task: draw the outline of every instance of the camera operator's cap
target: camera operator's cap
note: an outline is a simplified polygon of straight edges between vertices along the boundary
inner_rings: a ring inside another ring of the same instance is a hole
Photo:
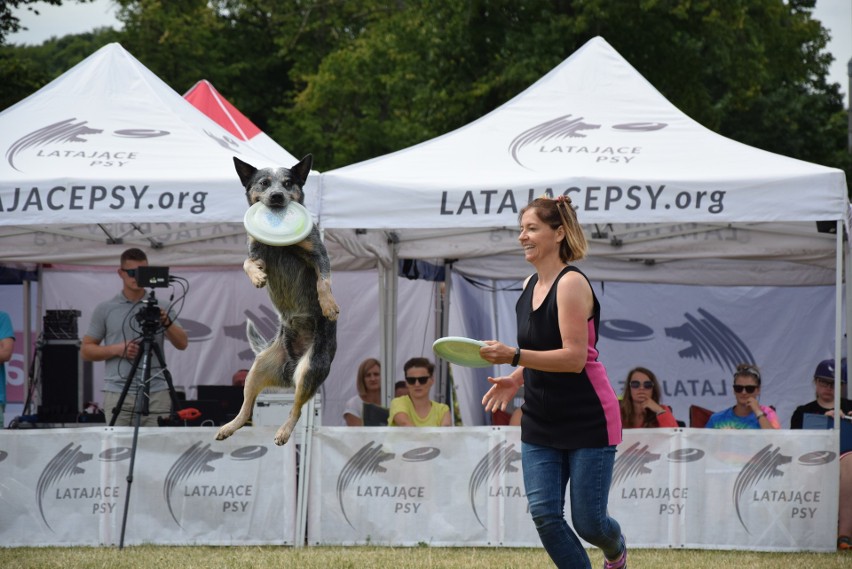
[[[303,240],[309,235],[313,227],[313,222],[310,214],[306,208],[297,202],[292,202],[285,208],[269,208],[260,202],[256,202],[246,212],[244,219],[244,225],[247,233],[259,242],[275,246],[288,246]]]
[[[835,368],[835,359],[827,359],[820,362],[819,363],[814,374],[814,379],[823,379],[834,380]],[[847,383],[847,369],[846,358],[841,359],[841,383]]]

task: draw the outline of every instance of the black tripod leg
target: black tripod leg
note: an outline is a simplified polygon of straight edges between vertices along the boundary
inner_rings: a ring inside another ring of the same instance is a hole
[[[152,346],[154,353],[157,357],[162,372],[167,384],[172,404],[171,407],[170,418],[173,423],[178,420],[178,409],[180,405],[178,400],[176,391],[174,387],[171,374],[166,366],[162,352],[158,344],[154,343]]]
[[[137,354],[132,365],[131,369],[118,400],[116,405],[112,411],[112,416],[110,422],[110,426],[114,426],[130,387],[135,377],[136,372],[140,363],[143,359],[143,350],[140,350]],[[148,367],[150,368],[150,363]]]
[[[128,484],[123,515],[119,547],[123,550],[126,525],[129,508],[130,494],[134,471],[139,429],[143,414],[148,415],[148,401],[150,394],[151,354],[151,346],[157,346],[154,342],[147,339],[143,343],[142,348],[133,367],[133,373],[125,386],[117,408],[121,409],[121,403],[127,392],[129,384],[135,374],[135,370],[140,360],[142,361],[143,376],[141,389],[137,391],[134,408],[133,424],[134,428],[128,474],[126,478]],[[114,412],[114,418],[118,415]]]

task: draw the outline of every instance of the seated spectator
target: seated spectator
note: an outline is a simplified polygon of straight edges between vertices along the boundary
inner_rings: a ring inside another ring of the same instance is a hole
[[[623,428],[644,428],[677,427],[678,425],[670,407],[660,404],[661,392],[659,383],[654,373],[649,369],[642,367],[636,367],[628,372],[620,404],[622,423]]]
[[[834,359],[820,361],[814,373],[815,395],[815,401],[797,407],[791,418],[791,429],[799,429],[803,428],[804,414],[809,413],[835,417],[835,387],[834,383],[835,363]],[[837,546],[839,550],[852,550],[852,451],[842,454],[840,461],[840,496],[838,524],[838,535]],[[852,402],[844,396],[847,382],[846,358],[841,361],[841,385],[840,414],[847,417],[852,413]]]
[[[426,358],[415,357],[408,360],[404,366],[405,380],[408,386],[408,395],[394,398],[391,403],[388,425],[393,426],[408,426],[417,427],[440,426],[451,426],[450,410],[448,405],[430,400],[430,391],[434,381],[433,374],[435,365]]]
[[[368,358],[359,365],[356,375],[356,386],[358,394],[346,401],[343,416],[347,426],[363,426],[363,407],[365,403],[381,406],[381,364],[376,358]]]
[[[408,388],[407,384],[405,380],[400,380],[395,383],[394,390],[394,397],[399,397],[404,396],[408,394]]]
[[[705,426],[706,428],[727,429],[780,429],[780,424],[774,410],[770,407],[760,405],[759,401],[761,381],[761,374],[756,365],[743,363],[738,365],[734,374],[733,387],[736,403],[733,407],[713,414]]]
[[[248,374],[249,370],[247,369],[240,369],[233,374],[232,379],[232,386],[244,387],[245,385],[246,378]]]
[[[813,380],[814,382],[816,399],[809,403],[797,407],[791,418],[791,429],[802,429],[804,413],[808,413],[824,415],[834,418],[835,391],[834,379],[835,367],[833,358],[820,361],[816,369]],[[841,413],[844,417],[852,414],[852,401],[845,398],[845,393],[841,392]],[[846,362],[845,357],[841,362],[841,387],[845,390],[847,381],[846,368]]]

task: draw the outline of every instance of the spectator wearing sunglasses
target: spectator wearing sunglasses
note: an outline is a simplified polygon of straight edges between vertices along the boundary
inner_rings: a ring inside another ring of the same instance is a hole
[[[105,361],[104,390],[104,408],[108,414],[108,421],[117,404],[135,360],[142,348],[141,337],[141,326],[134,317],[143,307],[146,290],[136,282],[136,269],[141,266],[149,266],[145,252],[137,248],[130,248],[122,253],[117,273],[122,282],[122,290],[112,298],[99,304],[94,310],[89,327],[81,342],[81,358],[86,361]],[[153,357],[151,361],[148,414],[141,417],[140,426],[158,426],[158,417],[166,417],[171,413],[172,400],[157,357]],[[179,325],[175,311],[160,307],[160,326],[156,334],[156,341],[162,353],[164,340],[168,340],[177,350],[185,350],[188,344],[187,332]],[[143,386],[143,366],[139,364],[115,423],[116,427],[133,425],[136,395]]]
[[[434,364],[426,358],[416,357],[408,360],[404,366],[405,380],[408,386],[408,395],[394,398],[391,403],[388,424],[392,426],[424,427],[451,426],[450,406],[430,400],[430,390],[434,383]]]
[[[834,406],[835,398],[835,359],[828,359],[819,362],[814,374],[814,379],[816,399],[810,403],[797,407],[791,418],[791,429],[802,429],[805,413],[819,414],[832,417],[836,415]],[[840,495],[837,546],[839,550],[852,551],[852,452],[847,452],[840,458]],[[852,401],[844,397],[847,383],[847,368],[846,361],[844,357],[841,361],[841,395],[840,404],[842,417],[852,417]]]
[[[770,407],[759,405],[761,378],[760,370],[754,364],[738,364],[734,374],[732,387],[737,403],[732,407],[713,414],[705,425],[706,428],[727,429],[780,429],[780,423],[774,410]]]
[[[642,367],[636,367],[628,372],[620,404],[623,428],[643,428],[678,427],[677,422],[670,407],[660,404],[661,392],[659,383],[654,373],[649,369]]]

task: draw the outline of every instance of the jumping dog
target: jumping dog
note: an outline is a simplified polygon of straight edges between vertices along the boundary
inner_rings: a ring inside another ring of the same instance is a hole
[[[249,420],[257,396],[266,387],[294,387],[294,403],[287,420],[276,432],[274,443],[281,446],[288,441],[300,417],[303,405],[315,394],[327,376],[336,351],[336,331],[339,308],[331,292],[330,261],[316,225],[302,242],[286,246],[268,245],[248,237],[249,254],[242,267],[254,286],[260,288],[266,286],[269,296],[279,315],[279,328],[273,340],[267,341],[257,330],[250,319],[247,323],[247,337],[256,356],[245,380],[243,405],[235,419],[220,428],[216,436],[217,441],[229,437]],[[310,153],[292,168],[257,168],[234,157],[235,167],[250,206],[259,201],[270,208],[285,208],[292,202],[304,203],[303,188],[313,162]]]

